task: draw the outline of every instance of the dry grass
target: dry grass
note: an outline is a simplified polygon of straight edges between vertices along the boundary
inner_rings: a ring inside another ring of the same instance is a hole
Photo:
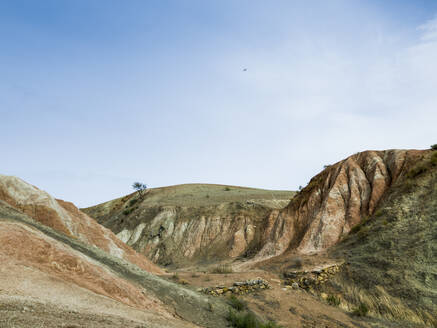
[[[222,265],[218,265],[211,270],[211,273],[222,274],[233,273],[233,269],[231,265],[227,264],[220,264]]]

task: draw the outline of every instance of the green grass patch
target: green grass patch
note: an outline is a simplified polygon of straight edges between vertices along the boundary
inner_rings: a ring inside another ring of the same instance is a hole
[[[330,295],[327,297],[327,301],[329,305],[334,306],[339,306],[341,301],[340,302],[340,298],[335,296],[336,295]]]
[[[228,315],[227,319],[232,327],[239,328],[282,328],[275,323],[271,321],[264,323],[259,320],[252,312],[236,312],[231,310]]]
[[[352,313],[353,315],[363,317],[368,315],[369,310],[368,306],[364,303],[360,303],[360,305],[356,308],[354,309]]]
[[[375,211],[374,214],[375,217],[380,217],[384,215],[384,211],[381,209],[379,209]]]
[[[427,167],[424,163],[419,163],[410,170],[407,174],[407,178],[414,178],[418,176],[427,171],[428,168]]]
[[[134,208],[128,208],[130,209],[125,209],[123,212],[123,214],[127,216],[128,215],[134,211],[136,209]]]
[[[364,225],[369,221],[369,219],[368,217],[364,217],[362,221],[353,227],[351,229],[349,233],[350,234],[355,234],[362,230]]]
[[[231,295],[228,300],[228,302],[231,307],[237,311],[241,312],[242,311],[247,310],[247,303],[243,300],[240,299],[234,295]]]

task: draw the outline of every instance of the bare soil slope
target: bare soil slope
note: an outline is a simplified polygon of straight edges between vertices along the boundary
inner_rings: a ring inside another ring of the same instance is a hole
[[[86,243],[97,247],[110,254],[133,263],[150,272],[157,273],[162,273],[161,269],[139,254],[119,240],[110,230],[103,227],[85,214],[77,209],[72,203],[54,199],[51,195],[29,184],[18,178],[10,176],[0,175],[0,200],[4,201],[19,211],[30,216],[37,221],[66,235],[77,239]]]
[[[156,276],[149,272],[162,272],[159,268],[116,238],[113,234],[79,211],[71,204],[55,200],[47,194],[15,178],[1,176],[0,218],[0,327],[121,327],[225,327],[228,307],[222,300],[209,298],[165,279]]]

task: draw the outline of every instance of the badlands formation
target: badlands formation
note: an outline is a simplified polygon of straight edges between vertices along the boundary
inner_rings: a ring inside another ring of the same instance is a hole
[[[437,285],[436,281],[437,227],[437,150],[388,150],[357,153],[337,163],[327,166],[300,191],[271,191],[230,186],[193,184],[151,189],[141,197],[136,193],[82,210],[67,202],[55,199],[45,192],[17,178],[0,175],[0,327],[227,327],[433,327],[437,326]]]
[[[271,192],[233,187],[201,185],[190,185],[151,189],[143,201],[134,194],[89,208],[84,211],[115,232],[120,239],[155,262],[162,264],[180,263],[189,259],[190,262],[221,258],[232,258],[247,256],[260,260],[279,255],[292,250],[304,254],[319,252],[335,244],[355,226],[374,213],[380,200],[401,175],[422,156],[422,151],[390,150],[388,151],[370,151],[359,153],[328,167],[312,179],[308,185],[294,197],[294,192]],[[176,198],[172,199],[172,193],[179,194],[184,193],[196,199],[187,204]],[[227,201],[224,197],[231,192],[244,195],[239,201],[235,196]],[[203,198],[210,194],[209,202],[205,202]]]

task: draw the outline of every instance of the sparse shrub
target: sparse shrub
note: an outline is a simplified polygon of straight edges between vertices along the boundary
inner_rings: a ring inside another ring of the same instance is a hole
[[[433,152],[431,156],[431,165],[433,166],[437,166],[437,151],[435,152]]]
[[[409,179],[405,181],[404,181],[402,185],[402,190],[405,192],[410,192],[415,191],[413,190],[417,187],[417,183],[413,180]]]
[[[297,268],[299,269],[303,267],[303,261],[301,257],[298,257],[294,258],[291,262],[290,267]]]
[[[365,316],[367,315],[369,310],[367,305],[366,304],[361,302],[359,306],[353,310],[352,314],[356,316],[361,316],[359,317]]]
[[[239,328],[257,328],[259,327],[259,323],[257,319],[253,313],[252,312],[238,313],[231,310],[230,311],[227,318],[227,319],[230,323],[232,327]]]
[[[224,189],[225,191],[229,191],[232,190],[228,187],[225,187]]]
[[[327,297],[327,301],[329,305],[334,306],[339,306],[340,302],[340,298],[335,296],[336,295],[330,295]]]
[[[387,226],[388,225],[388,221],[386,220],[384,220],[383,223],[384,226]]]
[[[196,273],[192,273],[191,277],[194,278],[200,277],[200,275]]]
[[[180,279],[180,278],[177,272],[175,272],[174,274],[173,272],[172,278],[173,280],[178,282]]]
[[[375,217],[379,217],[383,215],[384,213],[385,212],[381,209],[379,209],[375,211],[374,215]]]
[[[211,272],[214,273],[224,274],[225,273],[232,273],[233,271],[232,266],[231,266],[227,264],[222,264],[220,265],[219,265],[214,268],[213,268]]]
[[[406,176],[409,178],[414,178],[427,171],[427,167],[422,163],[419,164],[415,166],[408,172]]]
[[[128,215],[130,214],[137,209],[138,209],[138,205],[137,207],[132,207],[124,210],[123,213],[123,214],[127,216]]]
[[[366,227],[362,227],[358,233],[357,232],[358,237],[363,238],[367,236],[369,232],[369,230],[370,230],[368,226],[364,226]]]
[[[131,206],[135,204],[138,200],[139,199],[133,199],[129,201],[129,206]]]
[[[349,233],[349,234],[353,234],[358,233],[369,220],[369,218],[368,217],[364,217],[362,221],[353,227],[351,229]],[[368,228],[367,231],[368,233]]]
[[[184,285],[188,285],[189,284],[188,281],[185,280],[180,278],[177,272],[173,273],[173,274],[171,278],[174,282]]]
[[[240,311],[247,310],[247,304],[245,301],[238,298],[235,295],[231,295],[228,300],[229,305],[234,309],[237,311]]]
[[[134,209],[132,208],[128,209],[127,209],[123,211],[123,214],[127,216],[128,215],[133,212]]]
[[[227,319],[230,323],[232,327],[239,328],[281,328],[276,323],[272,322],[263,323],[251,312],[235,312],[231,310],[228,315]]]
[[[359,232],[362,226],[361,224],[356,224],[358,225],[353,226],[350,231],[350,234],[354,234],[358,232],[358,230]]]
[[[431,149],[433,150],[437,150],[437,144],[433,144],[432,146],[431,144]]]
[[[210,198],[210,196],[208,194],[204,197],[209,198]]]

